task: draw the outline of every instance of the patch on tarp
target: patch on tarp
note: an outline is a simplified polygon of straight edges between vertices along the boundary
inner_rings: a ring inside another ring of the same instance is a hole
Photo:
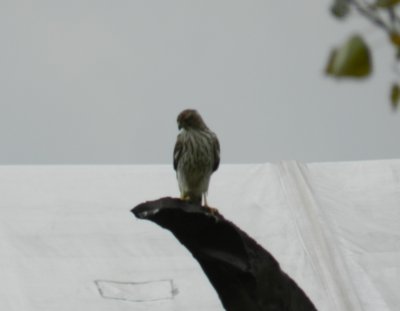
[[[173,299],[177,295],[178,291],[171,279],[161,280],[141,282],[124,282],[101,280],[96,280],[95,283],[100,294],[103,298],[108,299],[122,300],[126,301],[143,302],[165,300]]]

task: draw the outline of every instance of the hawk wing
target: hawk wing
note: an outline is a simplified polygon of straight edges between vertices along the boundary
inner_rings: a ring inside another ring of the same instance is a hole
[[[183,146],[181,140],[179,139],[179,135],[178,135],[176,143],[174,148],[173,157],[173,166],[175,170],[177,170],[178,164],[179,161],[182,153]]]
[[[217,137],[213,132],[213,156],[214,160],[213,167],[213,172],[217,170],[219,166],[220,162],[220,145]]]

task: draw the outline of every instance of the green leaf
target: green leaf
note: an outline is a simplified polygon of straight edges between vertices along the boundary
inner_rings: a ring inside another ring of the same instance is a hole
[[[353,35],[340,47],[332,50],[325,69],[326,74],[338,78],[348,77],[357,78],[364,78],[370,75],[372,71],[372,61],[369,48],[363,39],[360,35]]]
[[[389,8],[394,6],[400,3],[400,0],[377,0],[373,6],[375,8]]]
[[[349,11],[350,8],[347,0],[334,0],[334,1],[330,9],[331,12],[333,16],[339,19],[343,19],[348,15]]]
[[[400,97],[400,86],[397,84],[393,84],[391,90],[390,98],[391,100],[392,107],[395,109],[397,109],[399,103]]]
[[[394,31],[389,34],[389,36],[390,40],[393,45],[399,47],[400,45],[400,36],[399,32],[395,31]]]

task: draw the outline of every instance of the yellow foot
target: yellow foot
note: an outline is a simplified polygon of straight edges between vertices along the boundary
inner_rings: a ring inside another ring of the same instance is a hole
[[[190,201],[191,197],[190,199],[190,196],[186,195],[181,195],[180,199],[181,197],[181,200],[186,201]]]
[[[210,207],[206,205],[204,206],[203,206],[210,214],[214,215],[214,216],[219,214],[219,213],[218,209],[211,207]]]
[[[180,199],[186,202],[198,205],[201,205],[201,199],[196,197],[191,196],[190,194],[185,194],[187,195],[182,195],[181,194]]]

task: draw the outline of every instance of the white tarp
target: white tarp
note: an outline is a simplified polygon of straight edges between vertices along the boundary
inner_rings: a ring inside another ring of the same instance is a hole
[[[170,165],[155,166],[0,166],[0,310],[14,311],[163,310],[223,310],[218,297],[197,263],[186,249],[167,231],[150,222],[135,219],[129,210],[136,204],[166,196],[177,196],[175,173]],[[362,310],[369,311],[400,310],[400,160],[362,162],[301,164],[297,162],[284,162],[277,164],[239,165],[222,165],[212,178],[209,197],[209,203],[254,238],[280,262],[282,267],[308,294],[319,310],[346,311]]]

